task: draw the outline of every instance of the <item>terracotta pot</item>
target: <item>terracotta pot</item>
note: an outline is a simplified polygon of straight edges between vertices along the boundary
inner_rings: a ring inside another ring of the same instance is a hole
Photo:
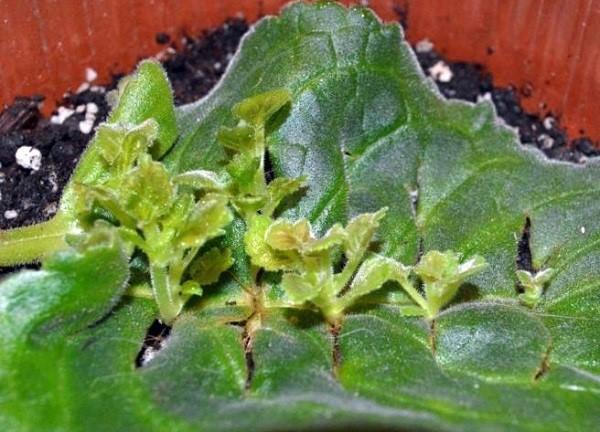
[[[502,85],[512,84],[523,90],[525,106],[533,112],[551,112],[560,117],[572,136],[584,133],[595,139],[600,139],[600,78],[600,0],[373,0],[368,2],[385,21],[406,17],[408,38],[413,42],[428,37],[439,50],[450,58],[484,63]],[[49,111],[65,91],[76,89],[83,80],[86,67],[91,67],[99,73],[98,81],[108,80],[110,72],[127,72],[140,58],[155,54],[163,48],[155,42],[156,32],[166,32],[177,38],[185,31],[190,35],[219,24],[229,17],[242,15],[252,21],[264,14],[276,13],[286,0],[0,0],[0,104],[8,104],[18,95],[45,94],[47,98],[44,110]]]

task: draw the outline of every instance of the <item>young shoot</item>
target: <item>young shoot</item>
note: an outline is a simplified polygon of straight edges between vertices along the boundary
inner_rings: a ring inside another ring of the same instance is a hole
[[[451,251],[441,252],[434,250],[425,254],[417,265],[413,267],[405,266],[391,259],[386,259],[391,263],[386,265],[393,267],[393,276],[388,279],[395,280],[416,304],[415,306],[401,305],[401,311],[404,315],[423,316],[429,319],[433,319],[438,315],[442,308],[449,304],[457,294],[458,290],[467,278],[483,270],[488,265],[481,256],[475,256],[463,261],[461,254]],[[414,286],[410,276],[413,272],[423,281],[423,293],[419,292]]]
[[[418,275],[423,283],[425,296],[420,301],[413,297],[418,304],[424,303],[424,309],[426,317],[430,319],[434,318],[444,306],[445,306],[454,298],[457,293],[459,288],[467,278],[480,272],[486,268],[487,264],[484,258],[476,255],[464,260],[462,259],[462,255],[453,251],[440,252],[434,250],[425,254],[414,268],[414,272]]]
[[[516,273],[519,281],[524,290],[525,291],[518,296],[521,303],[530,308],[535,307],[540,300],[544,290],[544,286],[549,282],[554,275],[554,269],[549,268],[533,274],[531,272],[524,270],[518,270]]]
[[[203,268],[209,269],[203,279],[184,281],[186,270],[201,248],[209,240],[225,233],[223,229],[232,221],[232,214],[228,207],[228,197],[206,186],[195,194],[184,187],[180,187],[162,163],[152,159],[150,152],[157,138],[158,126],[154,120],[148,120],[137,126],[108,124],[101,126],[97,132],[96,147],[103,161],[105,175],[88,183],[77,183],[75,187],[77,198],[77,214],[82,227],[90,228],[98,218],[114,223],[121,236],[130,246],[130,254],[135,246],[147,256],[152,294],[157,303],[162,321],[169,324],[176,318],[189,298],[202,293],[201,282],[213,283],[232,261],[227,252],[212,249],[199,259],[194,273]]]
[[[304,185],[304,179],[277,178],[268,185],[265,176],[265,162],[267,146],[266,137],[266,129],[268,121],[279,111],[291,102],[291,95],[287,90],[279,89],[257,95],[246,99],[234,106],[233,111],[234,116],[240,121],[234,128],[222,128],[218,135],[218,140],[224,147],[227,153],[232,155],[231,159],[225,168],[230,177],[226,190],[236,211],[248,222],[258,214],[268,217],[272,216],[281,202],[285,197],[298,191]]]
[[[70,181],[64,188],[56,215],[50,220],[6,231],[0,230],[0,266],[6,266],[42,260],[67,246],[66,237],[83,231],[76,214],[78,197],[74,187],[77,182],[90,185],[107,182],[112,173],[105,170],[107,163],[99,154],[95,138],[91,142],[79,161]],[[107,121],[111,125],[139,125],[148,119],[154,119],[159,126],[150,153],[157,158],[165,154],[174,143],[178,135],[173,99],[166,73],[156,60],[144,60],[138,66],[135,73],[121,80],[117,90],[109,93],[106,98],[113,100],[110,104],[114,107]],[[110,159],[112,154],[105,151],[104,156]],[[121,148],[112,148],[119,153]]]
[[[291,101],[291,95],[286,89],[277,89],[253,96],[236,104],[232,110],[239,123],[234,127],[223,127],[216,136],[230,159],[225,166],[226,176],[220,178],[211,173],[202,170],[192,171],[176,177],[177,182],[193,187],[208,188],[228,196],[233,207],[247,225],[246,244],[258,232],[262,232],[273,220],[275,212],[286,197],[299,191],[304,185],[304,177],[292,179],[280,177],[267,184],[265,173],[265,162],[267,147],[266,130],[268,121]],[[258,271],[260,264],[254,267],[254,274]]]

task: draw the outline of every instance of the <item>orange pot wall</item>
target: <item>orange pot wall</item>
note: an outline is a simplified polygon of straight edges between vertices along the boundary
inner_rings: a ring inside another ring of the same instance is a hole
[[[501,85],[512,84],[531,90],[531,96],[524,100],[526,107],[535,112],[550,110],[560,116],[572,135],[576,136],[582,131],[596,139],[600,139],[600,72],[600,0],[371,0],[370,5],[386,20],[398,19],[398,10],[406,11],[408,19],[407,36],[413,43],[427,36],[449,58],[480,62],[487,65]],[[44,94],[49,97],[45,107],[49,111],[66,90],[77,88],[83,80],[86,66],[99,72],[99,81],[107,81],[110,73],[127,71],[142,57],[155,54],[162,48],[155,43],[155,33],[164,31],[177,38],[183,31],[192,34],[219,24],[228,17],[243,14],[248,20],[255,20],[259,15],[277,12],[286,0],[0,0],[0,104],[10,103],[16,95]]]

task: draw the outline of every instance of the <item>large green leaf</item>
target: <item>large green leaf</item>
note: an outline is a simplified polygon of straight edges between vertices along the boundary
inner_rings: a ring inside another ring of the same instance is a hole
[[[41,271],[25,271],[10,277],[0,285],[0,336],[2,343],[0,354],[0,422],[5,430],[60,428],[65,426],[71,409],[68,401],[72,398],[68,375],[73,374],[66,361],[73,340],[86,333],[92,328],[101,325],[102,321],[117,303],[125,289],[129,273],[127,259],[115,238],[92,238],[95,243],[87,246],[85,252],[69,251],[60,254],[47,261]]]
[[[66,264],[17,275],[0,285],[0,321],[4,348],[0,353],[0,430],[207,430],[240,431],[401,428],[407,430],[594,430],[600,422],[600,208],[597,203],[600,168],[595,162],[579,167],[549,161],[520,147],[514,133],[501,125],[490,106],[443,101],[420,71],[398,25],[383,26],[369,11],[332,5],[294,4],[278,18],[264,18],[247,37],[220,85],[205,100],[179,110],[180,140],[165,159],[173,172],[217,168],[223,153],[215,137],[220,126],[235,126],[230,108],[245,97],[284,86],[294,94],[290,112],[270,138],[273,163],[279,175],[308,177],[308,191],[288,216],[307,216],[319,232],[360,213],[389,208],[379,232],[382,253],[414,265],[420,250],[451,250],[485,257],[490,266],[463,286],[458,301],[432,322],[401,315],[398,304],[406,299],[395,294],[367,298],[348,314],[342,327],[332,333],[320,316],[306,310],[287,310],[263,305],[253,316],[253,303],[242,288],[252,291],[242,250],[243,222],[234,221],[226,240],[236,259],[232,276],[206,289],[206,295],[177,319],[163,349],[139,369],[133,364],[156,311],[146,300],[125,301],[103,319],[123,281],[110,279],[107,272],[95,271],[92,285],[81,287],[87,265],[107,267],[111,257],[69,257]],[[519,305],[516,274],[517,246],[528,217],[531,224],[531,250],[535,269],[553,267],[556,272],[540,303],[532,309]]]

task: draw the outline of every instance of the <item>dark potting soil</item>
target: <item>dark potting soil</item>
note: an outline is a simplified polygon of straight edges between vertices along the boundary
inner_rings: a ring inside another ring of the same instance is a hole
[[[61,192],[78,160],[93,134],[93,128],[105,119],[109,109],[105,99],[105,92],[115,87],[119,77],[115,77],[107,86],[100,86],[84,83],[77,93],[66,95],[59,110],[49,119],[42,116],[38,107],[43,97],[18,98],[0,114],[0,230],[29,224],[50,218],[56,212]],[[493,86],[493,77],[478,64],[447,61],[431,47],[421,44],[417,49],[417,57],[425,73],[432,75],[442,94],[449,98],[457,98],[474,102],[482,98],[492,99],[499,113],[506,123],[517,128],[523,144],[538,146],[548,157],[579,163],[585,162],[586,158],[600,154],[588,138],[578,138],[571,142],[557,120],[550,116],[542,118],[525,112],[518,101],[525,96],[518,89]],[[170,78],[177,104],[189,103],[205,95],[219,80],[248,26],[243,20],[229,20],[223,26],[194,38],[186,37],[178,51],[165,33],[156,34],[157,45],[170,45],[159,56]]]
[[[542,150],[547,157],[576,163],[583,163],[590,157],[600,155],[600,150],[594,146],[594,142],[586,137],[579,137],[571,141],[557,119],[552,113],[548,113],[542,117],[527,112],[522,108],[520,100],[530,96],[532,89],[528,86],[519,89],[514,87],[495,87],[493,81],[493,77],[480,64],[457,61],[448,61],[433,49],[420,52],[417,46],[416,55],[423,70],[430,75],[437,75],[436,83],[441,93],[449,99],[460,99],[475,102],[485,99],[493,101],[499,116],[509,125],[518,129],[521,144],[535,146]],[[451,79],[446,83],[440,70],[444,71],[445,66],[449,68]]]

